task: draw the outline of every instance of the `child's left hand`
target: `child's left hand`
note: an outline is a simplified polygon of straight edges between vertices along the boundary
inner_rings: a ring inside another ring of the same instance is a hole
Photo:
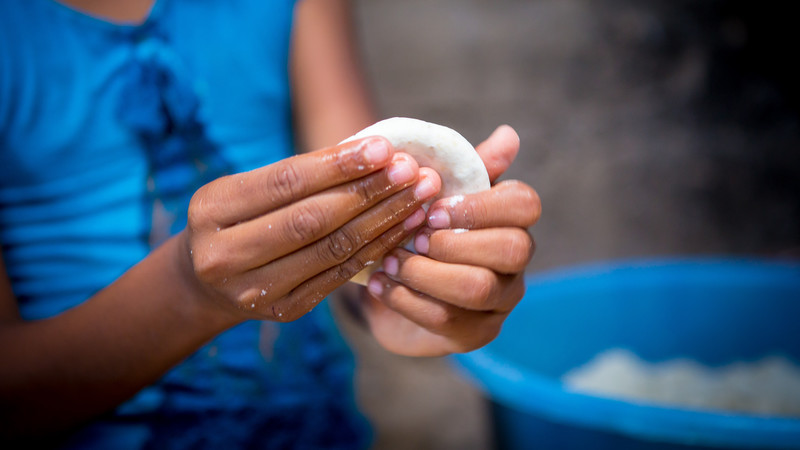
[[[529,186],[519,181],[505,181],[494,185],[489,191],[465,196],[459,203],[442,198],[429,208],[427,226],[419,231],[415,239],[416,254],[400,248],[394,250],[385,257],[382,270],[371,277],[363,305],[364,317],[377,340],[388,350],[410,356],[434,356],[473,350],[486,344],[496,337],[505,319],[525,293],[524,271],[534,251],[534,242],[527,230],[538,220],[541,210],[538,194]],[[477,149],[493,182],[508,168],[519,150],[519,138],[511,127],[501,126]]]

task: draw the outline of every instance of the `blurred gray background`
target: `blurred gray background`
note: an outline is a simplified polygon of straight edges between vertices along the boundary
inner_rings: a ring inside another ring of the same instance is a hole
[[[476,145],[502,123],[511,124],[521,136],[522,148],[516,164],[504,178],[522,179],[538,190],[543,202],[543,217],[533,230],[538,249],[528,271],[532,273],[590,261],[642,256],[727,254],[787,258],[800,256],[800,90],[796,85],[800,72],[789,64],[799,54],[790,7],[779,2],[579,0],[355,0],[356,22],[362,44],[364,62],[382,115],[415,117],[453,127]],[[350,324],[344,328],[359,357],[358,391],[362,408],[376,426],[376,449],[491,448],[490,427],[483,397],[444,359],[409,359],[386,354],[360,329]]]

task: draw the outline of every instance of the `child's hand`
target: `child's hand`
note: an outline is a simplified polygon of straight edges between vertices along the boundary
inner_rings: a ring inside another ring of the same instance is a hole
[[[534,243],[527,229],[538,220],[541,209],[539,197],[532,188],[519,181],[506,181],[494,185],[491,190],[466,196],[459,202],[448,199],[438,200],[429,210],[428,226],[419,231],[415,240],[415,247],[419,255],[400,249],[392,250],[383,261],[383,272],[374,273],[368,285],[364,311],[364,316],[377,340],[387,349],[405,355],[428,356],[473,350],[489,342],[499,333],[502,323],[524,294],[524,270],[533,253]],[[519,150],[519,139],[511,127],[501,127],[477,149],[493,181],[508,168]]]
[[[414,159],[402,153],[394,154],[390,144],[382,138],[369,138],[290,158],[253,171],[221,178],[201,188],[193,197],[189,210],[189,224],[184,234],[191,265],[191,272],[199,291],[238,311],[241,318],[258,318],[282,321],[294,320],[306,313],[333,290],[390,249],[395,247],[426,219],[420,205],[437,193],[441,185],[438,175],[428,168],[420,169]]]

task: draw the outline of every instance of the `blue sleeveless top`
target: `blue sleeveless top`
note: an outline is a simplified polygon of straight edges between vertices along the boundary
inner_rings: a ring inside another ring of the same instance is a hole
[[[185,226],[188,201],[197,187],[225,173],[245,171],[282,159],[293,154],[288,76],[288,50],[294,4],[292,0],[157,0],[147,20],[141,25],[117,25],[87,15],[51,0],[0,0],[0,241],[9,277],[24,319],[51,317],[86,300],[146,256],[153,247]],[[353,360],[324,305],[296,322],[281,325],[251,321],[225,332],[135,397],[72,436],[66,445],[84,448],[238,448],[356,448],[366,446],[368,429],[354,406],[352,387]]]

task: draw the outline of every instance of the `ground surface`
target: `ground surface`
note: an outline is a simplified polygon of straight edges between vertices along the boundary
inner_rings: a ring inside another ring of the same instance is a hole
[[[538,251],[528,270],[532,273],[582,262],[640,256],[703,254],[797,256],[800,245],[800,133],[798,107],[797,71],[782,63],[797,51],[789,12],[778,3],[721,2],[655,1],[513,0],[356,0],[357,23],[363,44],[364,59],[382,115],[415,117],[452,126],[476,144],[501,123],[512,124],[522,137],[522,153],[506,178],[520,178],[537,188],[545,206],[541,222],[534,229]],[[462,449],[491,447],[483,398],[442,359],[406,359],[384,353],[359,328],[346,327],[361,362],[358,384],[362,406],[377,428],[376,448]]]

